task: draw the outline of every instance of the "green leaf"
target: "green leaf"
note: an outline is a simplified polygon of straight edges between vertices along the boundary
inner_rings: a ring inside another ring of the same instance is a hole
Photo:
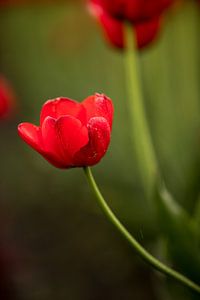
[[[195,281],[199,283],[200,273],[200,254],[198,242],[198,229],[197,224],[179,204],[172,197],[164,186],[159,185],[157,189],[156,196],[156,207],[159,225],[162,235],[166,238],[167,242],[167,249],[170,257],[175,267]]]

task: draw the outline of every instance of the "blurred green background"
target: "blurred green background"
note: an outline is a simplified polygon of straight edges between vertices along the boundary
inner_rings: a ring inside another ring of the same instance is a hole
[[[41,105],[47,100],[59,96],[66,96],[79,101],[96,92],[103,92],[112,98],[115,106],[115,115],[111,146],[106,156],[101,163],[93,168],[95,177],[106,199],[120,219],[141,243],[154,254],[170,263],[166,255],[165,239],[149,202],[145,199],[140,180],[135,153],[130,141],[129,118],[126,96],[123,60],[122,53],[109,47],[104,41],[98,26],[88,14],[83,3],[76,1],[61,3],[51,3],[5,6],[0,7],[0,72],[10,80],[17,96],[17,109],[12,119],[0,123],[1,144],[0,149],[0,204],[0,295],[2,300],[13,299],[40,300],[100,300],[104,299],[127,300],[131,299],[142,300],[199,299],[183,288],[172,283],[153,271],[137,257],[123,239],[107,221],[98,207],[85,179],[82,169],[62,171],[51,166],[41,157],[21,141],[17,134],[17,124],[23,121],[38,123]],[[145,103],[154,143],[162,171],[168,187],[179,203],[193,216],[197,210],[199,193],[200,163],[199,151],[200,147],[200,10],[194,0],[186,3],[169,11],[159,39],[152,46],[140,53],[140,62]],[[197,217],[200,224],[200,211]],[[199,281],[196,274],[193,279]]]

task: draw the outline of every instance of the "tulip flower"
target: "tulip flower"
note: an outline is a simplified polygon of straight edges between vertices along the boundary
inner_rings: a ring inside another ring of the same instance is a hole
[[[146,20],[152,19],[153,17],[161,14],[172,2],[172,0],[91,0],[97,2],[98,2],[100,6],[112,16],[120,20],[126,20],[131,22],[132,23],[140,23]]]
[[[13,108],[14,100],[14,95],[12,90],[9,84],[6,79],[2,76],[0,76],[0,118],[4,118],[8,116],[11,112]]]
[[[102,94],[96,94],[87,98],[81,103],[75,101],[67,98],[57,98],[52,100],[48,100],[42,107],[40,118],[40,126],[36,126],[30,123],[23,123],[18,126],[18,132],[21,138],[29,145],[38,152],[53,165],[59,168],[66,168],[92,166],[99,162],[106,152],[110,142],[111,131],[112,127],[113,109],[112,101],[106,96]]]
[[[89,9],[92,15],[98,20],[102,27],[104,31],[106,37],[110,43],[116,47],[120,48],[124,48],[124,31],[123,29],[125,21],[131,23],[133,30],[133,38],[136,34],[136,40],[138,48],[140,49],[144,47],[154,40],[158,33],[159,32],[162,18],[162,14],[167,7],[172,3],[172,0],[150,0],[146,1],[138,0],[123,0],[119,1],[111,0],[89,0]]]

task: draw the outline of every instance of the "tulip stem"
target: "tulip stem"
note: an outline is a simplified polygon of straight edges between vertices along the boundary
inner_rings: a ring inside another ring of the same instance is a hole
[[[165,265],[153,256],[141,246],[122,224],[115,215],[109,207],[101,193],[97,185],[93,176],[90,168],[85,166],[84,170],[87,180],[95,196],[97,201],[104,213],[107,217],[109,220],[129,243],[135,251],[143,260],[149,264],[155,269],[160,272],[178,281],[192,290],[198,293],[200,293],[200,286],[199,286],[186,277]]]
[[[125,32],[126,49],[125,50],[125,65],[127,88],[127,100],[129,103],[129,111],[130,117],[131,127],[133,134],[133,140],[138,162],[139,169],[141,178],[143,182],[143,185],[146,190],[148,197],[150,192],[151,192],[155,182],[155,176],[157,175],[158,169],[157,161],[152,142],[151,136],[147,122],[144,108],[142,90],[140,82],[139,73],[138,56],[138,50],[136,44],[136,37],[134,40],[134,35],[133,28],[129,24],[125,24],[124,28]]]

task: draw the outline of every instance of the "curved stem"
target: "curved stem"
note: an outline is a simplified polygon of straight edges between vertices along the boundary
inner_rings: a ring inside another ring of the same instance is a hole
[[[143,182],[143,186],[148,189],[146,191],[148,195],[153,186],[155,177],[158,170],[157,161],[153,145],[146,118],[141,89],[139,74],[138,58],[137,55],[138,51],[136,46],[134,43],[134,32],[133,27],[126,23],[124,27],[125,31],[125,38],[126,42],[125,57],[124,63],[125,63],[126,78],[128,95],[127,96],[129,103],[129,109],[131,125],[131,130],[133,133],[133,141],[136,151],[137,158],[141,175]]]
[[[109,207],[103,197],[95,181],[91,171],[89,167],[85,167],[84,170],[86,176],[89,184],[94,193],[96,197],[96,199],[103,211],[109,220],[130,244],[138,255],[155,269],[168,276],[178,281],[192,290],[198,292],[196,293],[200,293],[200,286],[199,286],[186,277],[170,268],[165,265],[154,257],[142,247],[127,230],[118,219]]]

